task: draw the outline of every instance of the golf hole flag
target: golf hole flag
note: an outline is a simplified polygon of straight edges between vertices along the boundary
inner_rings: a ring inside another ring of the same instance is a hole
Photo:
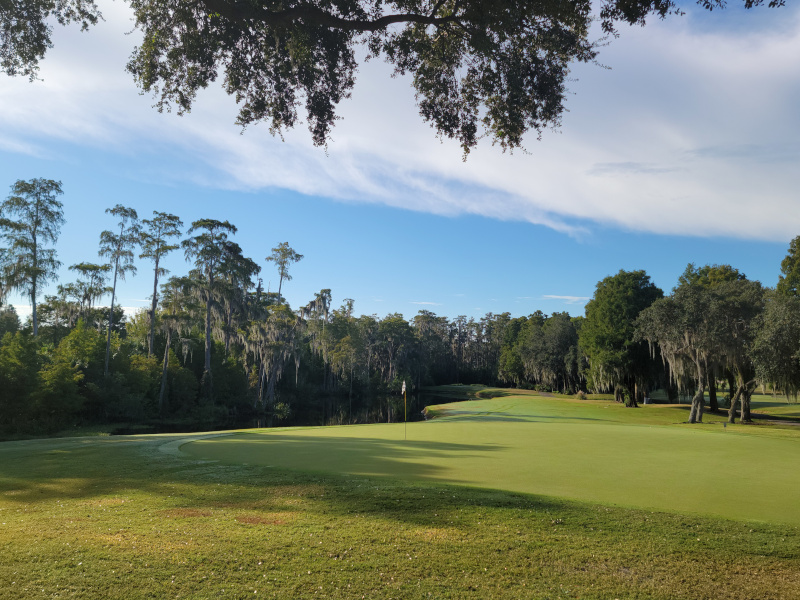
[[[407,413],[406,390],[406,384],[404,379],[402,386],[402,393],[404,397],[404,439],[407,439]]]

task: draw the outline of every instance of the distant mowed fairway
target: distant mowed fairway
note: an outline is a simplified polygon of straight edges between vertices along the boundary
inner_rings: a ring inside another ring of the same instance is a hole
[[[578,401],[527,395],[471,401],[437,407],[437,419],[408,424],[406,441],[403,424],[281,429],[227,434],[186,443],[179,448],[186,455],[200,459],[308,471],[448,483],[567,498],[606,504],[793,525],[800,525],[800,472],[795,467],[800,461],[800,442],[791,430],[771,430],[769,426],[723,426],[721,417],[706,417],[707,423],[692,426],[678,423],[685,414],[678,408],[652,405],[630,410],[610,402]]]

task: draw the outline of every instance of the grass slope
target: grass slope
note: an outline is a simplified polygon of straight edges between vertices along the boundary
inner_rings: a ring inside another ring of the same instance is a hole
[[[706,417],[707,424],[691,426],[675,422],[685,414],[681,408],[651,404],[635,411],[607,401],[580,401],[528,395],[514,395],[438,407],[435,421],[407,424],[408,440],[404,440],[404,424],[270,430],[212,438],[185,445],[182,450],[195,458],[274,466],[287,469],[371,476],[387,475],[409,480],[442,482],[642,508],[800,525],[800,512],[795,501],[800,495],[800,474],[790,466],[800,461],[800,445],[794,435],[797,430],[749,426],[723,427],[723,417]]]
[[[759,523],[619,507],[447,483],[455,478],[442,471],[463,460],[493,461],[524,437],[500,426],[580,425],[581,407],[562,402],[562,417],[557,399],[545,399],[529,420],[492,422],[501,403],[518,401],[503,397],[494,404],[473,403],[485,425],[507,432],[492,451],[479,450],[479,439],[422,443],[411,436],[424,429],[442,433],[464,427],[471,418],[462,413],[409,427],[409,442],[398,440],[403,426],[276,431],[258,436],[273,441],[254,444],[241,435],[193,440],[180,435],[44,440],[0,443],[0,598],[460,598],[680,598],[800,598],[800,531],[793,525]],[[257,464],[265,448],[281,448],[287,455],[319,458],[320,443],[342,461],[351,460],[345,450],[348,431],[372,431],[372,446],[354,452],[354,458],[377,452],[380,465],[409,471],[359,475],[344,467],[318,473]],[[600,404],[582,407],[607,416],[608,440],[632,431],[670,430],[667,425],[624,424],[626,420],[663,418],[652,412],[621,411]],[[675,424],[671,428],[701,440],[773,440],[767,429],[745,428],[714,434],[714,425],[691,429]],[[248,453],[241,463],[211,462],[191,456],[188,451],[228,448],[231,440]],[[760,461],[783,461],[791,469],[793,457],[770,455]],[[729,476],[749,486],[742,469]],[[441,462],[426,466],[420,450]],[[588,420],[585,428],[602,431],[602,425]],[[509,404],[501,412],[521,412],[519,405]]]

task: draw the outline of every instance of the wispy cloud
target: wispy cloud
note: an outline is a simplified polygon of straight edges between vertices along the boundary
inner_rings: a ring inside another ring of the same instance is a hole
[[[125,157],[162,151],[187,158],[187,167],[176,174],[165,167],[160,177],[220,188],[255,190],[277,187],[347,202],[376,203],[446,216],[471,215],[539,224],[580,238],[593,223],[650,233],[790,240],[800,229],[800,211],[795,210],[800,171],[788,167],[800,154],[795,137],[800,125],[796,102],[800,89],[796,57],[800,55],[800,8],[782,9],[779,30],[760,27],[745,35],[734,28],[703,31],[690,16],[650,22],[645,29],[631,28],[602,51],[601,60],[614,68],[610,71],[591,65],[574,65],[572,91],[559,136],[546,131],[541,143],[530,139],[527,152],[505,153],[486,143],[463,162],[457,142],[435,143],[433,131],[420,120],[408,78],[390,78],[391,69],[377,60],[362,65],[352,99],[345,102],[327,153],[311,146],[305,127],[287,133],[284,142],[270,136],[263,125],[241,132],[235,125],[235,103],[216,86],[200,94],[191,114],[181,117],[154,112],[151,98],[141,97],[123,67],[138,34],[122,35],[131,28],[129,8],[114,2],[105,12],[106,22],[84,35],[62,27],[55,30],[55,47],[43,65],[41,83],[6,78],[0,91],[0,147],[6,151],[31,154],[45,151],[53,140],[104,149]]]
[[[41,156],[45,153],[38,147],[34,144],[16,139],[10,138],[0,138],[0,150],[9,152],[34,156]]]
[[[437,306],[442,306],[442,304],[441,303],[426,301],[412,301],[409,303],[416,305]]]
[[[596,163],[589,171],[589,175],[613,175],[670,173],[679,170],[677,166],[669,166],[646,163],[627,161],[628,162]]]
[[[762,163],[797,163],[800,158],[800,144],[789,142],[780,142],[769,144],[741,144],[735,143],[697,148],[686,152],[689,160],[699,159],[728,160]]]
[[[561,300],[568,304],[582,304],[587,302],[592,298],[588,297],[584,297],[565,295],[543,295],[542,298],[543,299]]]

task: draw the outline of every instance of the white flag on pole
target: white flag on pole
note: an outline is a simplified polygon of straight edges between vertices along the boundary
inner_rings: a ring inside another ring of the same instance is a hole
[[[406,384],[404,380],[402,384],[402,389],[401,393],[404,394],[406,393]]]

